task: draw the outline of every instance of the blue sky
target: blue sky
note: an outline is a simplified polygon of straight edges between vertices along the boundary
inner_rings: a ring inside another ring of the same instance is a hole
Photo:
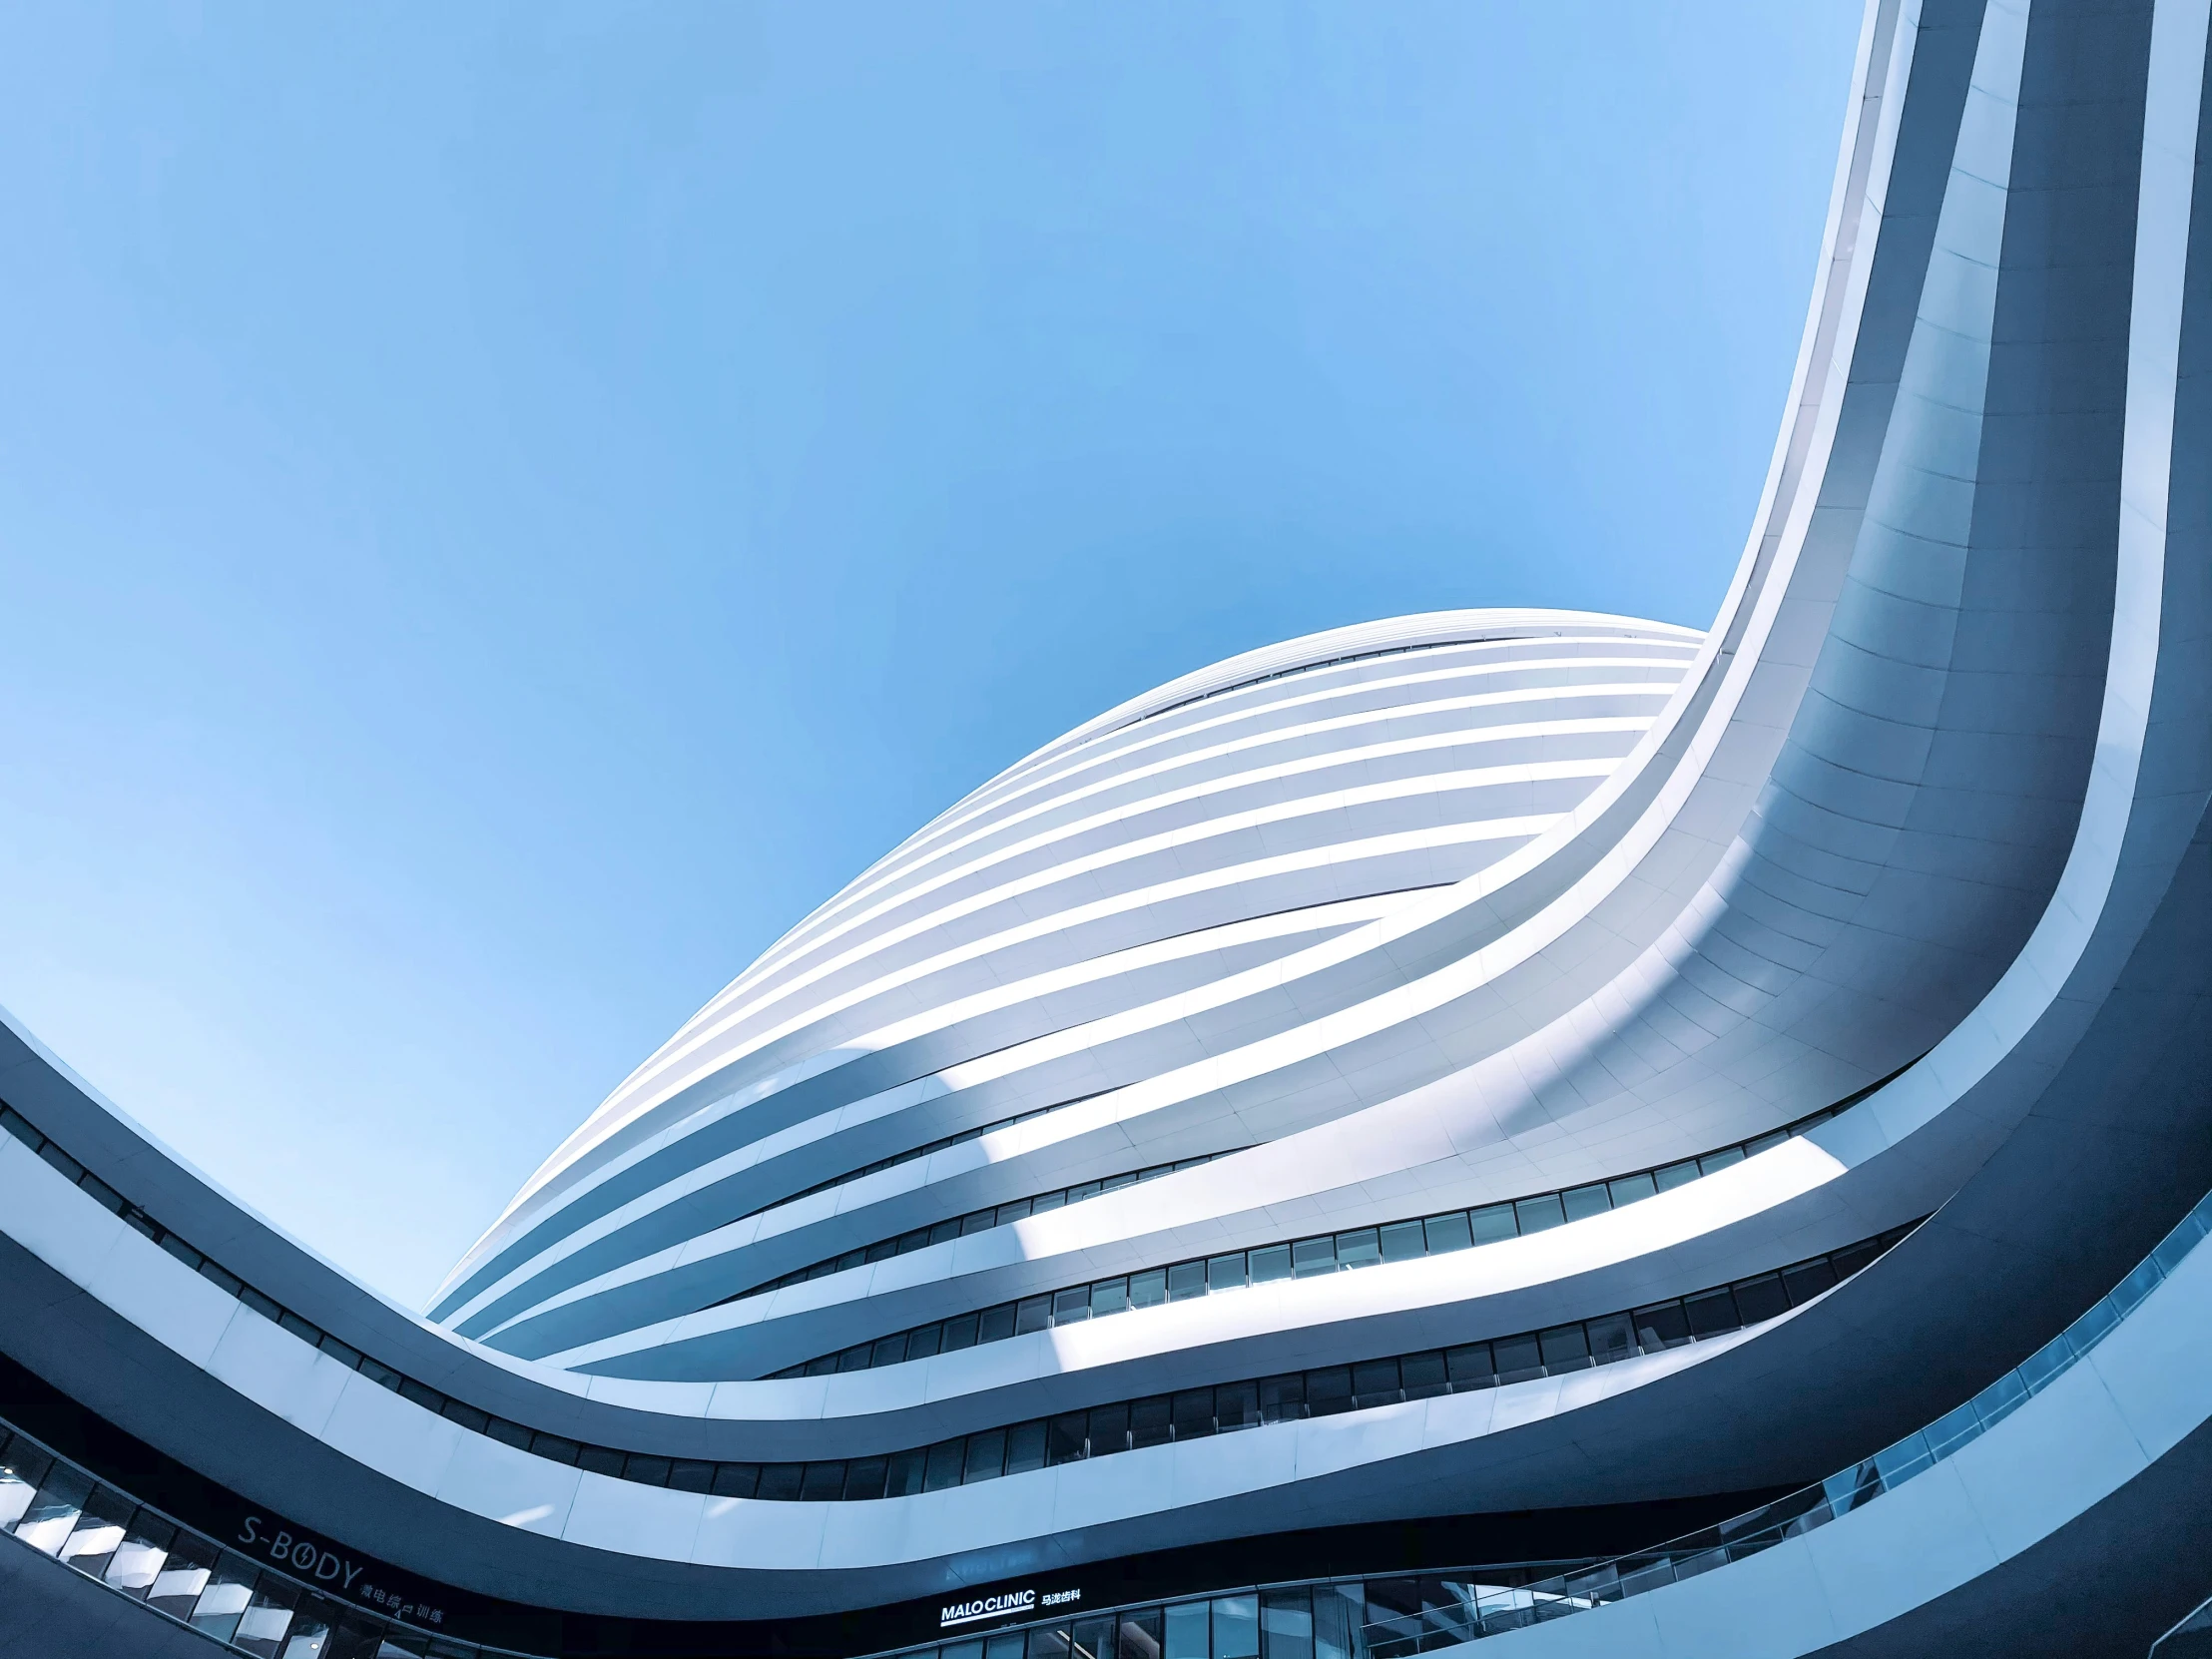
[[[8,596],[0,780],[0,1001],[141,1121],[253,1205],[368,1283],[414,1306],[541,1158],[646,1053],[806,910],[961,794],[1042,741],[1144,688],[1231,653],[1335,624],[1445,606],[1554,603],[1705,624],[1739,554],[1774,438],[1811,283],[1858,30],[1852,0],[1276,5],[809,4],[773,6],[18,7],[0,18],[0,562]]]

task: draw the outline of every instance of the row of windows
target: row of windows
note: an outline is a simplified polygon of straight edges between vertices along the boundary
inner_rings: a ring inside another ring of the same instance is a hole
[[[871,1264],[1058,1209],[1080,1201],[1204,1165],[1243,1149],[1239,1147],[1086,1182],[974,1212],[901,1234],[793,1271],[716,1303],[718,1307],[864,1265]]]
[[[1345,665],[1400,655],[1457,650],[1470,645],[1506,643],[1493,638],[1462,641],[1434,641],[1355,653],[1324,660],[1301,664],[1201,693],[1141,717],[1138,723],[1153,720],[1193,705],[1280,680]],[[1618,638],[1606,637],[1601,641],[1606,647],[1626,650],[1657,645],[1663,650],[1674,649],[1685,655],[1694,650],[1694,642],[1656,641],[1634,636]],[[1520,655],[1530,659],[1561,645],[1597,642],[1569,636],[1563,638],[1526,641],[1538,650]],[[1680,660],[1654,654],[1651,660],[1661,666],[1673,666]],[[1497,659],[1509,665],[1518,665],[1515,657]]]
[[[577,1441],[487,1413],[366,1356],[247,1284],[127,1201],[11,1108],[0,1102],[0,1127],[139,1233],[268,1320],[373,1382],[472,1431],[556,1462],[650,1485],[767,1498],[893,1496],[1206,1433],[1502,1382],[1616,1360],[1765,1320],[1859,1269],[1910,1229],[1755,1280],[1627,1315],[1450,1350],[1435,1376],[1435,1354],[1380,1362],[1100,1407],[1101,1412],[1022,1424],[883,1458],[812,1464],[719,1463],[666,1457]],[[1399,1382],[1384,1383],[1382,1367],[1399,1367]]]
[[[567,1464],[621,1475],[629,1453],[534,1431],[521,1423],[494,1416],[400,1373],[351,1347],[244,1282],[119,1195],[13,1109],[0,1102],[0,1126],[92,1198],[165,1251],[257,1313],[341,1364],[432,1412],[509,1445]],[[652,1484],[668,1485],[668,1459],[640,1458],[638,1464]]]
[[[1493,1566],[1398,1578],[1281,1584],[1171,1603],[1116,1608],[944,1641],[939,1645],[902,1651],[894,1659],[1404,1659],[1462,1641],[1470,1607],[1518,1603],[1529,1610],[1524,1622],[1536,1622],[1533,1600],[1523,1587],[1545,1568],[1538,1564]]]
[[[979,1138],[994,1131],[1030,1121],[1095,1096],[1085,1095],[1031,1110],[939,1138],[925,1144],[840,1173],[809,1187],[783,1197],[735,1219],[741,1221],[857,1180]]]
[[[1716,1172],[1830,1120],[1844,1107],[1841,1103],[1773,1132],[1694,1158],[1598,1183],[1470,1209],[1345,1231],[1189,1261],[1106,1280],[1090,1282],[917,1327],[768,1374],[775,1379],[830,1375],[902,1363],[1080,1321],[1290,1278],[1302,1278],[1470,1248],[1541,1231],[1639,1201]],[[779,1286],[862,1263],[852,1254],[786,1279]],[[902,1236],[897,1252],[879,1247],[865,1261],[903,1253],[908,1239],[939,1243],[934,1230]],[[979,1232],[989,1222],[966,1228],[971,1217],[939,1226]]]
[[[1356,1659],[1355,1634],[1360,1584],[1264,1590],[1156,1606],[1128,1608],[1081,1618],[948,1642],[902,1659]]]
[[[1179,1440],[1493,1386],[1577,1371],[1675,1347],[1770,1320],[1858,1272],[1911,1231],[1909,1227],[1788,1268],[1621,1314],[1454,1347],[1155,1395],[986,1430],[893,1454],[824,1462],[771,1464],[690,1462],[632,1455],[623,1464],[582,1464],[635,1480],[728,1496],[781,1500],[862,1500],[903,1496]]]
[[[395,1622],[396,1618],[442,1626],[444,1610],[418,1604],[366,1576],[348,1575],[342,1597],[335,1584],[310,1584],[316,1561],[288,1556],[306,1570],[298,1577],[259,1564],[106,1484],[29,1436],[0,1422],[0,1530],[123,1596],[254,1659],[516,1659],[512,1655]],[[371,1605],[350,1605],[347,1596]]]

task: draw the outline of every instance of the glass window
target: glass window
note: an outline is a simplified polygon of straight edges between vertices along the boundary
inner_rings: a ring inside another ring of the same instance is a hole
[[[990,1429],[970,1435],[967,1440],[967,1449],[963,1479],[967,1483],[999,1477],[1004,1471],[1006,1434],[1003,1429]]]
[[[879,1456],[854,1459],[847,1464],[845,1483],[841,1495],[845,1501],[871,1500],[883,1497],[888,1459]]]
[[[1546,1230],[1563,1224],[1565,1216],[1559,1195],[1550,1194],[1517,1201],[1514,1208],[1520,1232],[1525,1235]]]
[[[1129,1281],[1124,1278],[1095,1283],[1090,1290],[1090,1309],[1092,1317],[1097,1318],[1124,1311],[1129,1307]]]
[[[1071,1659],[1116,1659],[1115,1621],[1110,1615],[1075,1621],[1073,1626]]]
[[[308,1594],[302,1598],[287,1627],[288,1640],[283,1650],[283,1659],[316,1659],[320,1655],[329,1655],[331,1659],[338,1659],[345,1650],[332,1645],[331,1638],[344,1612],[341,1608],[320,1595]]]
[[[1053,1298],[1051,1322],[1055,1327],[1091,1318],[1091,1294],[1088,1285],[1056,1292]]]
[[[93,1484],[89,1477],[66,1465],[54,1464],[35,1482],[37,1489],[13,1532],[15,1537],[47,1555],[56,1555],[77,1525],[84,1503],[90,1498]]]
[[[1567,1220],[1571,1222],[1609,1211],[1612,1205],[1606,1186],[1602,1183],[1570,1190],[1560,1195]]]
[[[1210,1605],[1204,1601],[1169,1605],[1165,1610],[1165,1659],[1209,1659],[1210,1641]]]
[[[973,1638],[968,1640],[946,1644],[937,1651],[937,1659],[983,1659],[984,1644],[981,1638]]]
[[[1034,1202],[1032,1214],[1045,1214],[1063,1207],[1068,1200],[1065,1191],[1057,1191],[1040,1196]]]
[[[920,1228],[901,1235],[896,1241],[895,1254],[900,1255],[912,1253],[926,1247],[930,1241],[930,1229]]]
[[[1100,1193],[1111,1193],[1136,1184],[1139,1178],[1136,1173],[1124,1173],[1104,1179],[1100,1185]]]
[[[1829,1260],[1840,1281],[1849,1277],[1871,1263],[1881,1252],[1880,1244],[1860,1244],[1832,1253]]]
[[[1787,1141],[1790,1137],[1787,1130],[1777,1130],[1756,1138],[1748,1143],[1745,1149],[1747,1155],[1755,1156]]]
[[[1364,1596],[1362,1586],[1356,1583],[1317,1587],[1314,1593],[1314,1619],[1315,1659],[1352,1659],[1356,1649],[1355,1632],[1362,1619]]]
[[[1420,1257],[1428,1253],[1421,1222],[1413,1221],[1388,1224],[1380,1228],[1381,1252],[1383,1262],[1393,1262]]]
[[[1442,1352],[1432,1351],[1403,1357],[1400,1361],[1401,1382],[1408,1400],[1443,1394],[1447,1388],[1446,1364]]]
[[[1074,1185],[1067,1190],[1067,1203],[1076,1203],[1097,1195],[1100,1190],[1101,1183],[1097,1179]]]
[[[985,1344],[1006,1339],[1014,1335],[1016,1310],[1012,1303],[982,1311],[978,1316],[977,1344]]]
[[[1427,1218],[1424,1224],[1425,1244],[1428,1254],[1443,1253],[1468,1248],[1472,1243],[1466,1212],[1454,1212],[1449,1214]]]
[[[1783,1269],[1781,1277],[1793,1305],[1800,1305],[1831,1288],[1836,1282],[1835,1270],[1825,1258]]]
[[[530,1449],[534,1455],[571,1466],[575,1465],[582,1449],[575,1441],[543,1433],[534,1433],[531,1438]]]
[[[1262,1659],[1314,1659],[1314,1625],[1311,1591],[1303,1588],[1263,1592],[1261,1599]]]
[[[1298,1420],[1304,1416],[1304,1378],[1301,1373],[1260,1380],[1259,1396],[1262,1420],[1267,1423]]]
[[[587,1445],[581,1448],[579,1464],[585,1471],[618,1478],[622,1475],[625,1458],[622,1452],[613,1448]]]
[[[1653,1176],[1647,1172],[1619,1178],[1608,1183],[1612,1205],[1617,1208],[1655,1195],[1657,1189]]]
[[[1162,1610],[1156,1607],[1120,1613],[1116,1621],[1116,1659],[1163,1659]]]
[[[995,1212],[995,1225],[1003,1226],[1028,1217],[1032,1212],[1032,1202],[1026,1198],[999,1205]]]
[[[1051,1299],[1048,1295],[1025,1299],[1018,1305],[1015,1329],[1016,1334],[1029,1334],[1046,1329],[1051,1323]]]
[[[941,1333],[940,1352],[952,1352],[976,1345],[977,1338],[978,1315],[966,1314],[942,1322],[939,1328]]]
[[[1699,1158],[1699,1166],[1703,1174],[1710,1175],[1744,1161],[1745,1153],[1741,1147],[1731,1147]]]
[[[904,1358],[909,1361],[931,1357],[939,1353],[942,1334],[942,1326],[930,1325],[918,1329],[907,1334]]]
[[[1259,1649],[1258,1599],[1255,1594],[1215,1598],[1212,1603],[1213,1659],[1258,1659]]]
[[[923,1489],[926,1453],[918,1448],[893,1454],[888,1461],[885,1495],[891,1497],[911,1495]]]
[[[1293,1246],[1294,1273],[1297,1278],[1337,1271],[1336,1244],[1333,1236],[1296,1241]]]
[[[834,1501],[842,1496],[846,1478],[846,1467],[841,1461],[812,1462],[805,1466],[800,1495],[803,1499],[811,1501]]]
[[[929,1241],[932,1245],[947,1243],[961,1235],[961,1222],[957,1219],[951,1219],[933,1225],[929,1230]]]
[[[1531,1333],[1497,1339],[1491,1345],[1500,1383],[1521,1381],[1536,1375],[1542,1363],[1538,1337]]]
[[[95,1489],[79,1516],[75,1527],[60,1548],[60,1558],[87,1574],[100,1575],[110,1557],[124,1540],[125,1524],[137,1507],[133,1499],[101,1486]]]
[[[1043,1467],[1046,1463],[1047,1425],[1041,1419],[1015,1425],[1009,1430],[1006,1471],[1010,1475]]]
[[[1589,1361],[1589,1348],[1586,1333],[1578,1323],[1546,1330],[1539,1334],[1539,1345],[1543,1363],[1547,1369],[1555,1372],[1583,1368]]]
[[[901,1333],[880,1339],[872,1345],[868,1363],[871,1369],[900,1363],[906,1358],[907,1336]]]
[[[1214,1433],[1213,1392],[1211,1387],[1179,1391],[1171,1397],[1175,1437],[1180,1440],[1206,1436]]]
[[[1023,1634],[1017,1630],[991,1636],[986,1640],[985,1651],[986,1659],[1022,1659],[1025,1644]]]
[[[1653,1173],[1657,1191],[1667,1192],[1698,1178],[1699,1171],[1695,1160],[1690,1160],[1663,1168]]]
[[[1027,1634],[1026,1659],[1070,1659],[1070,1629],[1064,1625],[1032,1628]]]
[[[711,1490],[718,1496],[748,1498],[755,1496],[758,1487],[760,1472],[760,1465],[748,1463],[722,1463],[715,1466]]]
[[[1446,1352],[1447,1377],[1455,1386],[1487,1385],[1494,1375],[1490,1346],[1485,1343],[1456,1347]]]
[[[1730,1292],[1724,1288],[1683,1300],[1692,1335],[1704,1337],[1737,1330],[1742,1324]]]
[[[1680,1302],[1670,1302],[1637,1310],[1632,1317],[1638,1343],[1647,1352],[1678,1346],[1690,1338],[1689,1324]]]
[[[1143,1448],[1167,1442],[1170,1438],[1171,1408],[1168,1396],[1154,1396],[1131,1402],[1131,1443],[1134,1448]]]
[[[992,1209],[971,1213],[961,1218],[960,1226],[962,1236],[969,1236],[989,1229],[995,1225],[996,1211]]]
[[[1156,1269],[1130,1276],[1130,1302],[1132,1307],[1141,1308],[1157,1305],[1167,1300],[1165,1269]]]
[[[793,1463],[762,1465],[757,1496],[763,1499],[794,1500],[799,1497],[804,1471],[804,1465]]]
[[[1755,1324],[1775,1317],[1788,1310],[1790,1303],[1779,1274],[1770,1273],[1751,1280],[1737,1283],[1733,1288],[1739,1313],[1746,1324]]]
[[[1393,1359],[1361,1363],[1353,1367],[1353,1389],[1357,1406],[1363,1408],[1397,1401],[1399,1389],[1398,1363]]]
[[[1245,1287],[1247,1283],[1246,1257],[1243,1251],[1209,1258],[1206,1265],[1207,1288],[1210,1293]]]
[[[1252,1251],[1250,1255],[1251,1278],[1254,1284],[1263,1284],[1290,1277],[1292,1273],[1291,1248],[1287,1245],[1276,1245]]]
[[[1215,1390],[1215,1416],[1218,1428],[1222,1431],[1260,1425],[1258,1386],[1253,1381],[1219,1385]]]
[[[1307,1404],[1311,1415],[1324,1415],[1351,1409],[1353,1404],[1353,1393],[1350,1368],[1338,1367],[1306,1373]]]
[[[1372,1227],[1339,1233],[1336,1238],[1336,1255],[1340,1265],[1351,1269],[1380,1263],[1381,1259],[1377,1230]]]
[[[1187,1262],[1173,1265],[1168,1271],[1168,1296],[1170,1301],[1190,1299],[1205,1293],[1204,1268],[1203,1262]]]
[[[836,1370],[840,1373],[848,1373],[868,1369],[874,1348],[873,1344],[861,1344],[842,1352],[837,1357]]]
[[[254,1565],[225,1551],[219,1558],[189,1616],[194,1627],[222,1641],[230,1641],[249,1604],[257,1575]]]
[[[113,1588],[134,1595],[143,1595],[151,1588],[167,1557],[177,1529],[143,1510],[126,1530],[124,1539],[109,1560],[103,1579]]]
[[[1473,1241],[1477,1246],[1516,1237],[1519,1231],[1512,1204],[1498,1204],[1474,1210],[1468,1214]]]
[[[1624,1315],[1611,1315],[1585,1322],[1592,1356],[1597,1364],[1609,1364],[1630,1357],[1633,1351],[1633,1336],[1628,1318]]]
[[[837,1367],[837,1357],[833,1355],[809,1362],[802,1371],[792,1374],[813,1377],[835,1374]]]
[[[898,1240],[876,1242],[865,1248],[863,1261],[870,1264],[891,1258],[898,1253]]]
[[[1049,1420],[1047,1439],[1047,1457],[1050,1464],[1055,1465],[1079,1460],[1085,1456],[1086,1418],[1083,1412],[1061,1414]]]
[[[668,1486],[673,1464],[670,1459],[631,1452],[626,1459],[622,1472],[622,1478],[636,1483],[655,1486]]]
[[[965,1442],[959,1438],[938,1443],[928,1448],[923,1487],[925,1492],[945,1489],[961,1483],[965,1459]]]
[[[1126,1403],[1119,1402],[1095,1408],[1089,1413],[1088,1437],[1092,1456],[1116,1453],[1128,1449],[1130,1408]]]
[[[146,1596],[148,1604],[179,1619],[187,1618],[208,1582],[215,1563],[215,1552],[212,1546],[189,1534],[180,1533],[173,1541],[161,1568],[155,1576]]]

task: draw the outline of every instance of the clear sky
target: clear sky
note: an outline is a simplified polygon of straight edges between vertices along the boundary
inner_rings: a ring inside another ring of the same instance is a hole
[[[0,10],[0,1001],[148,1127],[276,1221],[384,1293],[415,1306],[539,1161],[624,1074],[774,937],[927,818],[1026,751],[1126,696],[1225,655],[1331,625],[1446,606],[1552,604],[1707,623],[1741,549],[1785,397],[1817,255],[1858,31],[1858,0],[845,5],[95,6],[52,2]]]

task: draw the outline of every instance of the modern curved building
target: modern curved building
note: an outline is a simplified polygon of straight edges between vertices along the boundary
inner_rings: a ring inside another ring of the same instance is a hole
[[[417,1318],[349,1282],[167,1152],[17,1030],[0,1076],[0,1654],[363,1655],[911,1654],[921,1659],[1391,1659],[1479,1642],[1527,1655],[2142,1654],[2212,1587],[2212,194],[2199,213],[2210,0],[1872,0],[1804,347],[1767,484],[1732,587],[1708,632],[1567,612],[1446,612],[1335,630],[1207,668],[1102,716],[987,782],[808,916],[652,1056],[551,1156]]]

